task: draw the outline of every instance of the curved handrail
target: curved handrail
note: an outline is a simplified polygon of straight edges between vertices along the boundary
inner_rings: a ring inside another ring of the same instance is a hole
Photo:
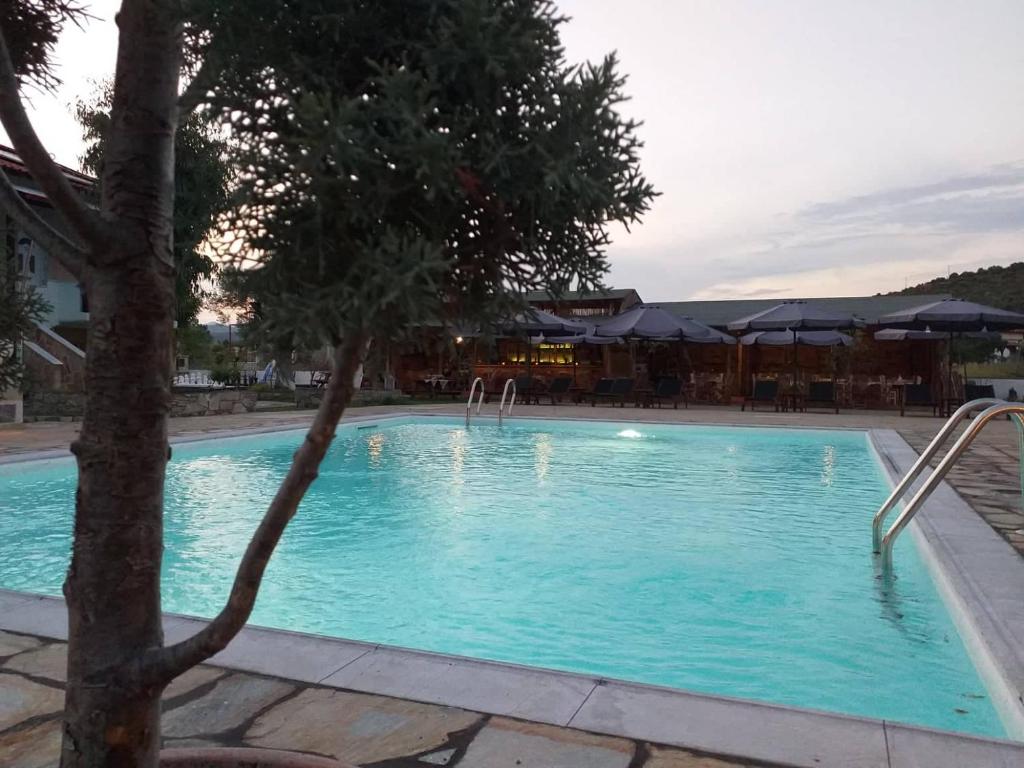
[[[485,395],[485,385],[482,377],[476,377],[472,382],[466,409],[466,426],[470,426],[470,418],[473,399],[478,382],[480,386],[480,393],[477,405],[477,413],[479,414]]]
[[[1019,426],[1024,412],[1024,404],[1003,402],[990,406],[977,417],[959,438],[897,518],[883,538],[881,544],[881,554],[883,571],[888,572],[892,567],[892,552],[895,540],[959,458],[967,449],[984,426],[993,419],[1003,415],[1012,415],[1017,419]]]
[[[995,398],[981,398],[966,403],[955,411],[918,459],[911,469],[895,488],[885,502],[875,514],[872,523],[872,545],[874,554],[880,553],[882,527],[890,511],[902,497],[943,445],[962,419],[971,412],[1004,402]]]
[[[502,422],[502,418],[506,397],[508,393],[509,387],[511,384],[512,392],[508,407],[508,413],[510,416],[516,397],[516,387],[514,379],[511,378],[506,380],[502,395],[501,401],[499,405],[498,418],[499,427]]]

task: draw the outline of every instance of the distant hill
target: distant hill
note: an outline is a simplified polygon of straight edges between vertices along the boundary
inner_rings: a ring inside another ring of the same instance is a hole
[[[1007,266],[994,266],[969,272],[952,273],[947,277],[942,277],[895,292],[888,295],[949,294],[955,297],[1009,310],[1024,311],[1024,262],[1018,262]]]

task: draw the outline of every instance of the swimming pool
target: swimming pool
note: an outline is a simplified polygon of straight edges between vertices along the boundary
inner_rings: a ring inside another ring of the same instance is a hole
[[[516,419],[501,426],[425,416],[343,428],[273,560],[251,621],[255,624],[572,671],[995,736],[1007,735],[909,536],[898,543],[899,578],[895,594],[881,595],[868,550],[869,520],[889,488],[864,432],[681,426]],[[176,445],[168,476],[164,609],[208,617],[220,608],[239,556],[303,433],[290,432]],[[0,466],[0,588],[58,594],[67,559],[73,505],[74,467],[68,460]]]

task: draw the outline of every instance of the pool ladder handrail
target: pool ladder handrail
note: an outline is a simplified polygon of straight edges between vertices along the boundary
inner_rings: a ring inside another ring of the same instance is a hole
[[[906,527],[917,512],[986,425],[994,419],[1004,415],[1011,416],[1016,424],[1024,448],[1024,403],[1013,403],[1002,401],[995,401],[976,417],[954,444],[946,455],[901,512],[881,541],[880,550],[883,572],[892,572],[892,552],[895,540],[901,531]],[[949,420],[961,419],[965,407],[982,401],[972,401],[959,409]]]
[[[961,420],[976,411],[1004,401],[992,398],[984,398],[971,401],[961,406],[950,417],[909,471],[903,478],[875,514],[872,523],[872,545],[874,554],[880,552],[883,525],[887,516],[922,472],[956,428]]]
[[[515,380],[510,378],[511,379],[506,380],[499,406],[498,417],[498,424],[501,425],[503,412],[504,410],[506,397],[510,386],[512,391],[511,398],[508,405],[508,415],[510,416],[517,395]]]
[[[470,418],[474,395],[478,384],[480,385],[480,389],[479,398],[477,404],[477,414],[479,414],[485,395],[485,385],[482,377],[476,377],[472,383],[466,407],[466,426],[470,426]]]

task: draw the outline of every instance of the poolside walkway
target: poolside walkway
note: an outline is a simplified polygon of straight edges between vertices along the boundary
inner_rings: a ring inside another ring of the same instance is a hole
[[[916,451],[922,452],[944,421],[925,415],[900,416],[889,411],[846,411],[842,412],[778,413],[763,410],[742,412],[736,406],[646,409],[628,407],[559,405],[555,406],[517,406],[514,413],[518,417],[580,418],[675,423],[735,424],[753,426],[789,426],[831,428],[884,428],[897,430]],[[998,421],[988,425],[948,477],[950,483],[975,511],[1024,557],[1024,508],[1021,497],[1021,481],[1016,430],[1009,421]],[[171,418],[170,431],[172,436],[200,435],[221,430],[300,427],[310,423],[312,411],[263,411],[237,415]],[[0,456],[65,447],[73,440],[79,428],[77,423],[44,422],[0,427]],[[466,408],[457,404],[415,404],[402,406],[381,406],[352,408],[346,414],[347,419],[400,412],[427,412],[463,415]],[[490,403],[484,410],[493,414],[497,407]],[[933,465],[945,454],[943,450]]]
[[[438,765],[465,768],[736,768],[761,764],[718,759],[675,748],[407,700],[353,692],[202,665],[174,681],[164,695],[163,729],[166,746],[249,746],[300,751],[376,768],[427,768]],[[60,748],[60,716],[65,675],[65,644],[37,637],[0,631],[0,764],[6,768],[50,768],[58,765]]]

